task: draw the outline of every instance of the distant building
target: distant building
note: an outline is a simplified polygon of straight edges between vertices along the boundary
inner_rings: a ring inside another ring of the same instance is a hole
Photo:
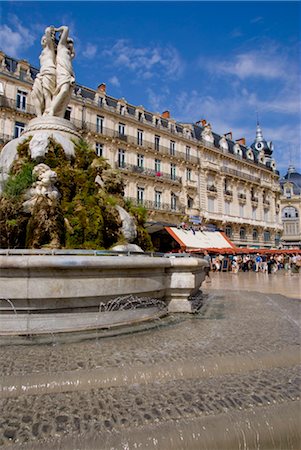
[[[77,84],[65,117],[74,123],[82,135],[95,149],[96,154],[107,159],[112,166],[119,169],[124,176],[126,197],[134,203],[143,205],[148,210],[150,223],[176,225],[182,222],[209,225],[225,231],[226,235],[238,246],[273,247],[278,244],[281,234],[279,175],[272,157],[272,144],[265,141],[258,123],[255,142],[248,148],[244,139],[232,140],[232,132],[221,136],[213,132],[205,119],[195,123],[180,123],[171,118],[169,111],[158,113],[149,112],[142,106],[131,105],[124,98],[116,99],[107,94],[105,84],[101,84],[94,90]],[[35,114],[30,99],[30,93],[34,79],[38,71],[25,61],[12,59],[0,51],[0,137],[2,144],[22,133],[26,125]]]
[[[298,173],[293,166],[290,166],[287,173],[280,181],[282,191],[281,200],[281,216],[283,224],[283,233],[281,241],[282,245],[286,248],[295,247],[301,248],[301,217],[300,219],[301,211],[301,174]]]

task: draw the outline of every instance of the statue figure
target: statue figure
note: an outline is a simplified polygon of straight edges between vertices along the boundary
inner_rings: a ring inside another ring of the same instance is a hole
[[[40,56],[40,70],[35,79],[32,91],[32,96],[37,116],[49,116],[64,117],[65,112],[71,97],[72,91],[75,84],[75,78],[72,66],[72,60],[75,55],[73,41],[69,36],[69,29],[65,25],[58,28],[51,26],[45,29],[45,33],[41,41],[43,49]],[[61,33],[57,44],[56,37],[56,32]]]
[[[203,127],[203,129],[201,135],[203,139],[209,142],[213,142],[214,140],[212,133],[211,123],[206,123]]]
[[[75,78],[72,66],[72,60],[75,56],[73,40],[69,36],[69,29],[65,25],[55,29],[55,31],[61,33],[57,47],[56,64],[56,88],[51,106],[48,114],[59,117],[64,117],[65,112],[71,97],[72,91],[75,84]]]
[[[43,163],[41,163],[34,167],[33,171],[33,175],[37,176],[37,181],[29,188],[25,194],[25,200],[26,200],[23,204],[23,210],[28,213],[32,213],[35,206],[38,200],[42,197],[46,199],[50,205],[55,205],[60,197],[60,194],[58,190],[54,185],[57,180],[57,176],[56,172],[52,171],[50,167]]]
[[[56,87],[56,75],[55,34],[54,27],[50,26],[45,29],[45,33],[40,41],[43,48],[40,57],[40,71],[37,75],[34,82],[31,95],[33,100],[36,111],[38,117],[48,113],[49,108],[52,101],[52,97]]]

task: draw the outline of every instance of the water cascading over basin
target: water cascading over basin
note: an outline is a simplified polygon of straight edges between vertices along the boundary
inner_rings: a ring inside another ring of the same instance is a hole
[[[197,292],[205,277],[206,261],[196,258],[184,257],[178,258],[172,257],[128,256],[90,256],[55,254],[51,254],[0,255],[1,274],[0,287],[2,299],[0,306],[2,312],[0,329],[2,334],[29,334],[85,330],[120,325],[152,318],[156,310],[151,308],[106,312],[99,313],[99,306],[119,297],[131,295],[140,298],[146,297],[164,301],[169,312],[192,312],[192,306],[189,297]]]

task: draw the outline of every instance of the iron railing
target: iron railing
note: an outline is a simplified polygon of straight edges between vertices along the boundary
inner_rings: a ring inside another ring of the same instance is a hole
[[[141,166],[131,164],[127,163],[120,163],[116,162],[115,164],[115,168],[117,168],[121,170],[125,170],[129,171],[133,173],[141,174],[147,176],[156,177],[156,179],[161,180],[159,179],[170,181],[176,183],[182,183],[182,178],[178,176],[174,176],[170,174],[164,172],[158,171]]]
[[[185,213],[185,207],[182,205],[174,204],[176,205],[171,205],[170,203],[158,202],[159,201],[144,200],[142,201],[132,197],[127,197],[126,199],[130,201],[133,205],[138,206],[142,206],[150,210],[165,211],[175,213],[181,213],[181,214]]]

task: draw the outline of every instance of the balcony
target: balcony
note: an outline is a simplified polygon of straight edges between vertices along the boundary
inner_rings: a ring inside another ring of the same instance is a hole
[[[224,166],[222,168],[222,172],[240,178],[260,184],[261,179],[258,177],[251,175],[248,174],[241,171]]]
[[[207,195],[211,197],[216,197],[217,195],[217,187],[216,189],[215,185],[208,185],[207,188]]]
[[[136,198],[128,197],[126,199],[131,201],[135,206],[139,206],[140,205],[144,207],[149,210],[155,210],[163,212],[176,213],[181,214],[185,213],[185,207],[181,205],[172,205],[168,203],[157,202],[149,200],[138,201]]]
[[[120,165],[117,163],[115,163],[115,167],[121,170],[129,171],[129,172],[143,175],[149,177],[153,177],[157,179],[157,180],[168,181],[174,183],[178,183],[176,184],[182,183],[182,178],[178,176],[170,176],[172,175],[164,172],[163,172],[139,166],[126,163]]]
[[[226,199],[232,199],[233,197],[233,193],[232,191],[227,189],[228,190],[224,190],[224,195]]]
[[[90,131],[96,134],[106,137],[116,138],[133,146],[145,149],[145,151],[152,151],[163,156],[168,156],[173,159],[177,160],[184,160],[193,164],[199,164],[199,158],[195,156],[191,155],[187,156],[186,153],[174,150],[172,154],[170,152],[170,147],[160,145],[154,142],[147,141],[143,139],[143,141],[138,143],[137,137],[129,135],[120,134],[119,132],[109,128],[103,127],[97,127],[96,123],[88,122],[75,119],[71,118],[71,122],[76,126],[79,131],[86,133]]]
[[[197,189],[197,181],[195,180],[186,180],[186,186],[189,188],[193,189]]]
[[[16,100],[15,99],[11,99],[4,96],[0,96],[0,109],[7,109],[19,112],[21,114],[29,115],[34,116],[36,115],[34,106],[26,102],[26,104],[25,108],[23,108],[19,107]]]

